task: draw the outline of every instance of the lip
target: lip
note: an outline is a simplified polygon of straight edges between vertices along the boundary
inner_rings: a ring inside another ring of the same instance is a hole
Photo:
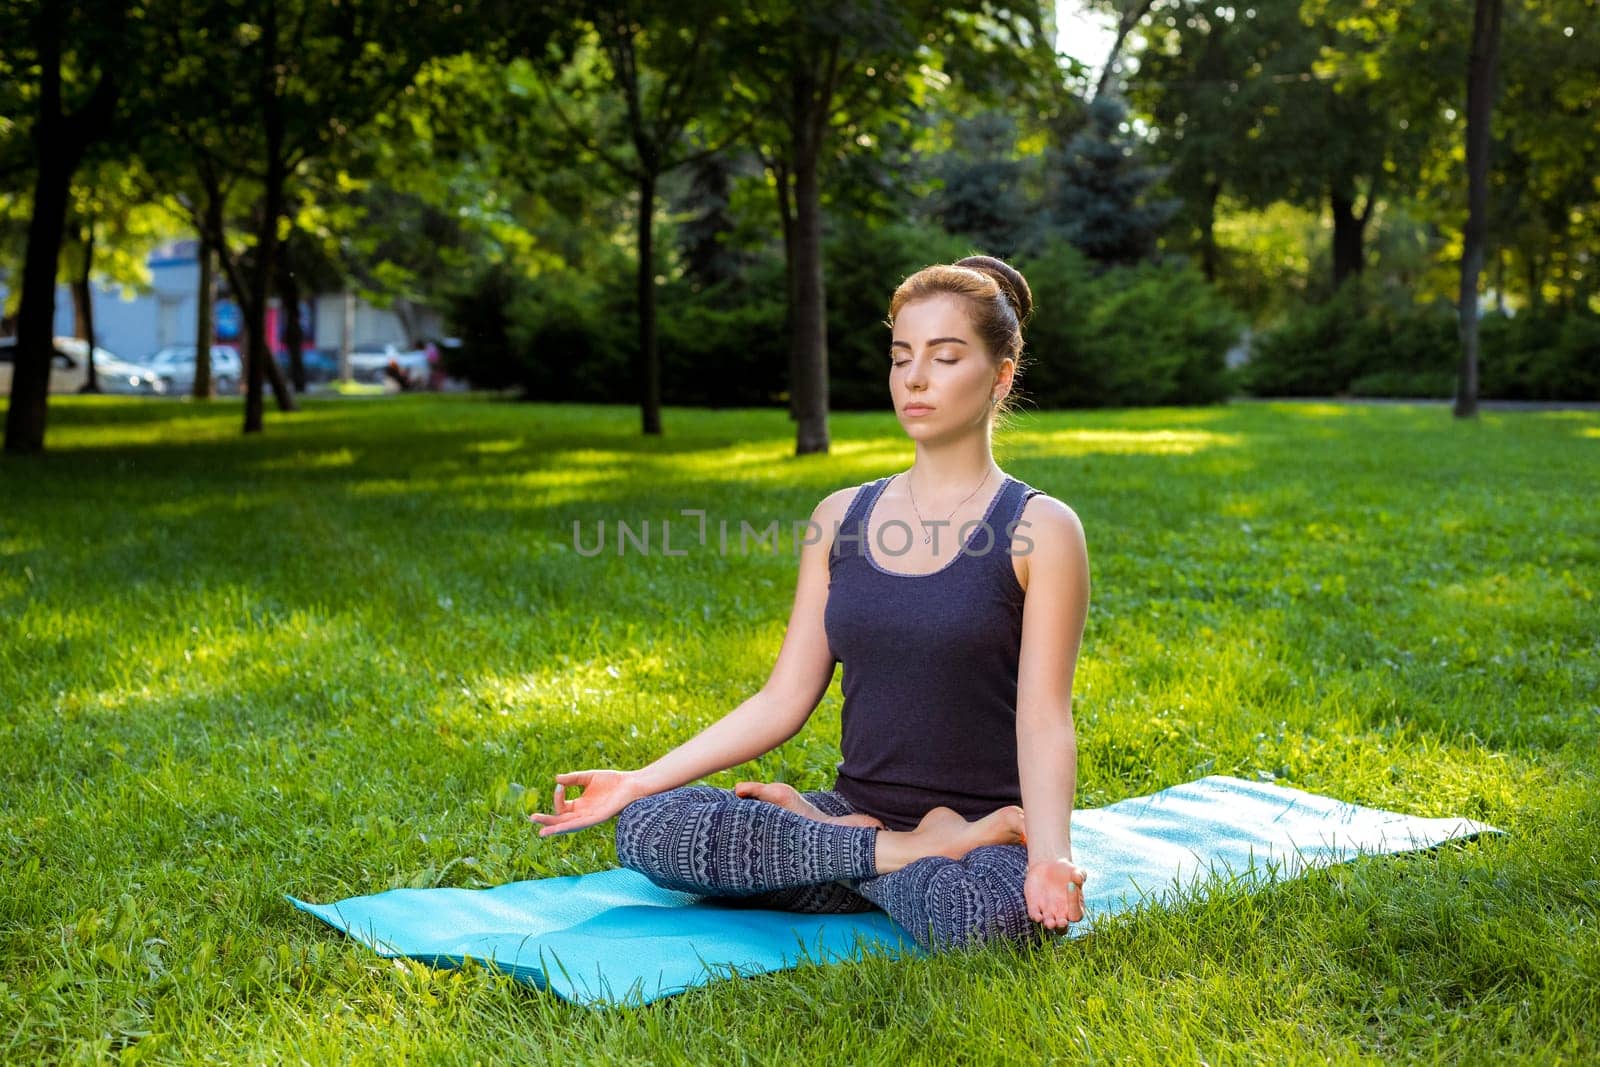
[[[902,409],[902,413],[906,415],[919,415],[931,412],[934,408],[924,405],[909,405]]]

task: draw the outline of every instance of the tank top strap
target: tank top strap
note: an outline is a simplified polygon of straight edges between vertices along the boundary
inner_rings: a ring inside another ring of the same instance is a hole
[[[1007,531],[1014,530],[1021,521],[1028,500],[1044,492],[1019,480],[1014,479],[1010,488],[1013,495],[1001,517]]]
[[[864,483],[855,493],[842,521],[845,526],[862,522],[878,496],[889,480],[891,476]]]
[[[982,553],[984,563],[998,575],[1007,587],[1015,585],[1012,557],[1018,550],[1019,528],[1027,501],[1041,491],[1011,476],[995,505],[991,520],[991,527],[984,540],[990,538],[989,551]],[[1025,552],[1031,544],[1024,532],[1019,536]],[[981,539],[974,545],[975,549],[985,547]]]
[[[840,533],[848,534],[853,544],[860,546],[863,524],[877,498],[892,475],[862,484],[854,495],[834,535],[829,556],[830,564],[840,556]]]

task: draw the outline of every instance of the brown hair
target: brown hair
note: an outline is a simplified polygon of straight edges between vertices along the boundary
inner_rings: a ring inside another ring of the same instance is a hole
[[[972,324],[997,363],[1009,357],[1015,360],[1012,388],[997,407],[996,417],[1007,413],[1012,408],[1012,397],[1023,366],[1023,327],[1033,311],[1032,291],[1021,274],[1003,261],[991,256],[973,255],[952,264],[928,266],[907,277],[897,288],[892,296],[887,323],[891,328],[902,308],[909,303],[943,294],[959,296],[967,303]]]

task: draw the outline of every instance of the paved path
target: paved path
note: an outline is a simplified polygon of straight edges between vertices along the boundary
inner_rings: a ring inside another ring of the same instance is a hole
[[[1229,399],[1229,403],[1307,403],[1356,405],[1361,404],[1401,404],[1451,406],[1454,399],[1426,398],[1330,397],[1287,397],[1281,398],[1236,396]],[[1600,411],[1600,402],[1536,401],[1481,399],[1477,403],[1480,410],[1519,411],[1541,411],[1564,410]]]

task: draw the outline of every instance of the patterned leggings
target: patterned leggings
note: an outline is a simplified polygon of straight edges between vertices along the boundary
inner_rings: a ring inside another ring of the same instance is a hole
[[[811,913],[853,913],[882,908],[927,951],[997,940],[1041,941],[1043,929],[1028,917],[1022,889],[1028,857],[1026,845],[992,845],[976,848],[960,860],[927,856],[891,873],[878,876],[874,858],[877,828],[821,823],[766,801],[738,797],[732,789],[691,784],[636,800],[616,816],[616,851],[620,863],[663,887],[714,898],[732,905]],[[802,795],[827,815],[852,815],[855,809],[837,792],[819,789]]]

